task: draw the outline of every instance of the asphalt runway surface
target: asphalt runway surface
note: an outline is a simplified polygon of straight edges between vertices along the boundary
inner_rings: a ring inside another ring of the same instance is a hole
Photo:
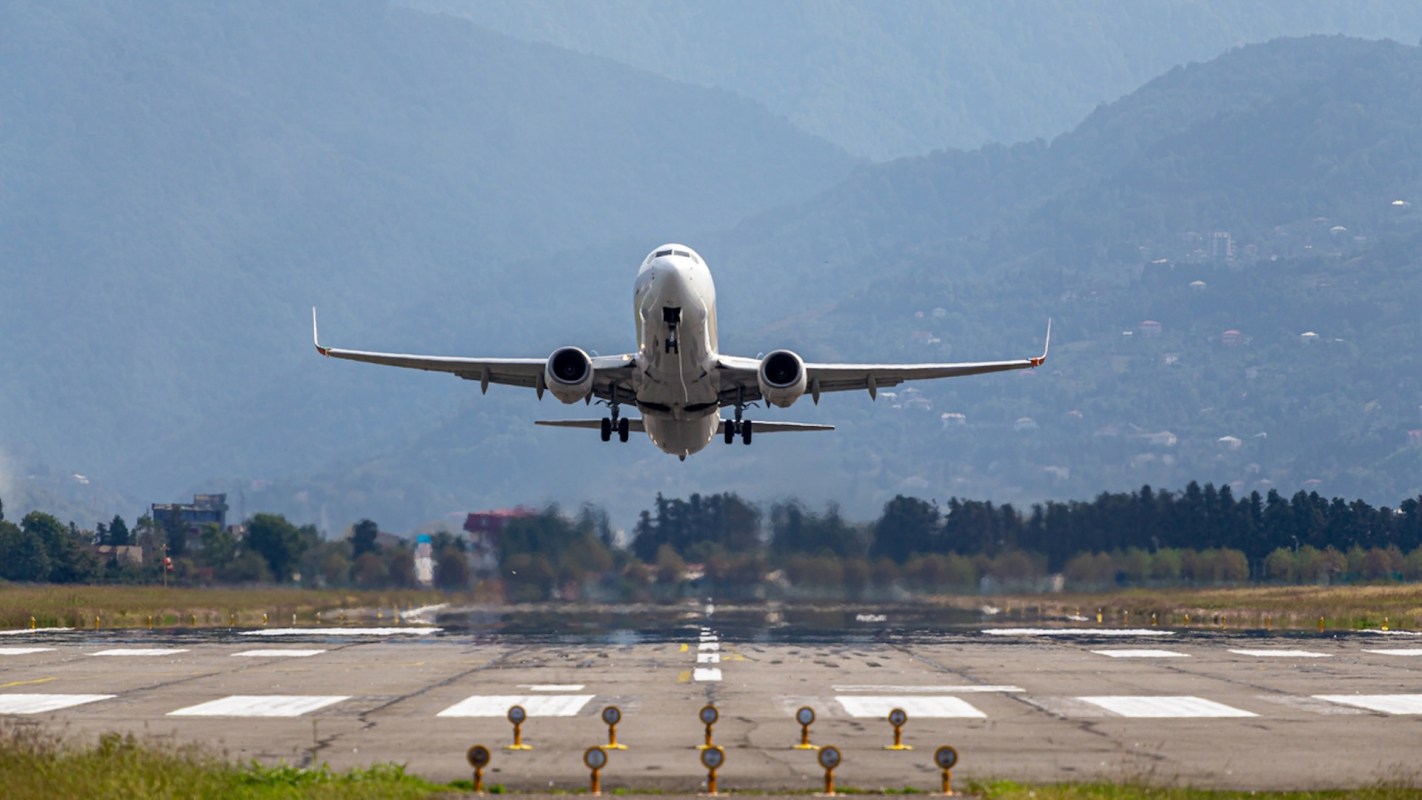
[[[816,711],[809,740],[843,752],[835,780],[840,787],[938,789],[934,748],[952,744],[961,756],[953,780],[996,778],[1046,782],[1100,780],[1250,789],[1351,787],[1422,782],[1416,747],[1422,739],[1422,637],[1404,633],[1269,635],[1158,629],[1034,628],[911,620],[897,627],[893,609],[837,616],[844,626],[799,629],[777,612],[708,613],[698,605],[643,625],[591,625],[600,612],[554,618],[440,617],[437,626],[265,629],[241,631],[19,631],[0,634],[0,725],[38,725],[81,741],[112,730],[178,742],[200,742],[234,759],[350,767],[392,761],[435,781],[469,778],[466,749],[479,742],[493,751],[485,782],[533,792],[588,786],[583,750],[609,741],[601,713],[610,704],[622,709],[616,738],[629,749],[612,751],[602,775],[604,791],[619,787],[685,792],[703,789],[707,775],[697,748],[706,734],[697,712],[710,703],[720,712],[711,736],[726,754],[718,776],[721,791],[813,789],[824,781],[814,750],[794,750],[802,735],[794,713],[804,705]],[[534,749],[514,752],[506,711],[516,703],[528,711],[521,737]],[[887,713],[896,706],[907,713],[902,740],[914,749],[894,751]]]

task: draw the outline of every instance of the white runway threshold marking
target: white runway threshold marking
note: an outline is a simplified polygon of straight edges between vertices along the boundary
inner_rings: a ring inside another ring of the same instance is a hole
[[[37,714],[113,698],[116,695],[102,694],[0,694],[0,714]]]
[[[1390,694],[1388,695],[1314,695],[1314,699],[1395,715],[1411,715],[1422,714],[1422,694]]]
[[[924,685],[920,686],[910,685],[834,685],[833,689],[838,692],[854,693],[861,692],[904,694],[927,693],[947,693],[951,694],[968,693],[1020,693],[1024,691],[1021,687],[1013,685]]]
[[[524,708],[529,717],[563,717],[576,715],[594,696],[590,694],[571,695],[477,695],[469,697],[438,713],[438,717],[504,717],[512,706],[519,705]]]
[[[1076,699],[1098,706],[1118,715],[1130,718],[1209,718],[1256,717],[1254,713],[1202,698],[1190,696],[1096,696],[1092,697],[1080,697]]]
[[[37,628],[26,628],[18,629],[0,630],[0,636],[13,636],[38,633],[65,632],[75,630],[74,628],[68,627],[39,627]]]
[[[698,651],[718,651],[720,648],[719,642],[702,642],[698,644]]]
[[[585,688],[583,684],[519,684],[518,688],[536,692],[560,692],[564,693],[573,692],[580,692]]]
[[[148,657],[157,657],[188,652],[187,648],[116,648],[91,653],[92,656]]]
[[[1161,658],[1188,657],[1188,654],[1166,650],[1137,649],[1122,649],[1118,650],[1092,650],[1091,652],[1097,654],[1114,658]]]
[[[347,700],[351,696],[291,696],[273,695],[269,696],[231,696],[169,712],[168,716],[262,717],[296,717]]]
[[[443,628],[427,626],[405,626],[401,627],[341,628],[281,628],[244,631],[239,635],[248,636],[376,636],[399,635],[425,635],[442,632]]]
[[[954,697],[936,697],[883,695],[879,696],[836,696],[836,700],[848,714],[855,717],[884,718],[895,708],[902,708],[911,720],[915,718],[985,718],[986,714],[960,698]]]
[[[1144,636],[1173,636],[1175,631],[1152,629],[1070,628],[991,628],[981,630],[985,635],[1004,636],[1057,636],[1061,637],[1084,636],[1119,637]]]
[[[256,649],[231,654],[236,657],[311,657],[328,651],[322,649]]]
[[[1322,658],[1331,657],[1331,654],[1302,650],[1274,649],[1231,649],[1227,652],[1254,657],[1306,658]]]
[[[722,673],[721,669],[713,667],[699,667],[693,670],[693,681],[698,682],[716,682],[722,680]]]
[[[1388,655],[1401,656],[1422,656],[1422,649],[1412,649],[1403,648],[1399,649],[1364,649],[1363,652]]]
[[[0,655],[27,655],[42,652],[52,651],[56,648],[44,647],[0,647]]]

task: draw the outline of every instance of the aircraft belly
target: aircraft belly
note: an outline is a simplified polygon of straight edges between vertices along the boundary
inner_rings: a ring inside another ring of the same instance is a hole
[[[643,422],[644,428],[649,437],[658,448],[667,453],[680,456],[696,453],[705,447],[714,437],[720,426],[719,415],[714,413],[695,419],[679,420],[657,415],[644,415]]]

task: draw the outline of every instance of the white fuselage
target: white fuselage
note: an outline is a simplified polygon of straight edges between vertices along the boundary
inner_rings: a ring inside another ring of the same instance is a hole
[[[633,382],[646,433],[657,447],[668,453],[685,457],[706,447],[720,427],[718,378],[715,367],[718,345],[714,283],[709,270],[696,252],[680,244],[668,244],[654,250],[642,264],[635,283],[634,302],[638,341],[637,370]]]

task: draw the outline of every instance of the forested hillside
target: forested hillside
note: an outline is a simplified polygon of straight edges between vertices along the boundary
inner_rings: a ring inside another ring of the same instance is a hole
[[[1111,0],[1003,0],[864,2],[857,0],[788,0],[771,4],[742,0],[710,4],[661,0],[538,3],[521,0],[401,0],[408,5],[462,17],[511,36],[601,56],[679,80],[727,89],[757,100],[809,132],[838,143],[851,152],[878,159],[927,154],[933,150],[1050,138],[1073,128],[1097,105],[1112,101],[1176,65],[1207,61],[1232,47],[1287,36],[1338,34],[1416,43],[1422,35],[1422,6],[1408,0],[1339,3],[1326,0],[1158,0],[1124,6]]]
[[[63,4],[21,2],[0,7],[0,245],[5,311],[0,317],[0,439],[22,477],[50,464],[64,482],[75,472],[146,499],[219,475],[265,476],[318,467],[336,456],[368,455],[371,442],[390,445],[424,426],[417,385],[393,385],[383,396],[341,371],[318,371],[309,346],[310,306],[319,305],[333,332],[364,336],[369,345],[505,351],[553,334],[538,306],[568,304],[549,279],[560,272],[594,270],[600,282],[617,279],[619,308],[625,308],[625,283],[644,248],[804,196],[841,178],[852,164],[847,155],[730,93],[682,85],[603,60],[510,39],[466,23],[373,2],[248,5],[130,2]],[[552,274],[523,275],[521,262],[617,239],[639,243],[615,265],[566,256]],[[399,406],[399,420],[372,411]]]
[[[368,515],[397,529],[479,507],[599,500],[622,526],[653,496],[722,490],[762,503],[793,495],[865,518],[895,494],[1021,503],[1201,480],[1246,493],[1306,489],[1386,504],[1422,492],[1422,362],[1417,354],[1422,185],[1422,58],[1417,47],[1330,37],[1281,40],[1166,73],[1055,140],[864,164],[729,92],[685,86],[608,61],[505,38],[458,19],[377,4],[238,7],[115,3],[5,5],[0,24],[22,46],[1,48],[0,249],[8,300],[0,320],[0,488],[18,513],[37,505],[105,519],[195,491],[229,491],[238,511],[261,508],[333,531]],[[591,410],[433,375],[321,360],[310,351],[309,306],[319,305],[327,345],[468,355],[542,356],[567,343],[605,354],[632,350],[631,275],[648,248],[672,239],[697,247],[717,277],[722,348],[746,357],[789,346],[809,360],[926,361],[1023,357],[1039,353],[1048,316],[1054,319],[1051,361],[1042,369],[843,396],[751,416],[836,424],[835,433],[761,438],[750,449],[718,444],[680,465],[642,439],[616,448],[575,432],[533,428],[533,418],[592,417]]]
[[[770,439],[749,449],[716,446],[673,470],[650,448],[611,452],[593,439],[524,429],[527,407],[517,398],[468,398],[437,430],[353,472],[342,468],[304,486],[333,503],[345,485],[392,503],[423,497],[432,509],[458,500],[459,475],[477,472],[486,459],[510,466],[476,490],[485,498],[560,500],[546,485],[583,487],[581,498],[621,497],[629,485],[671,494],[713,485],[762,500],[791,493],[816,500],[836,498],[858,514],[898,492],[940,497],[955,494],[1015,502],[1208,479],[1241,492],[1307,489],[1381,502],[1422,492],[1422,451],[1411,431],[1422,427],[1422,362],[1416,352],[1417,322],[1404,298],[1422,296],[1416,264],[1422,220],[1404,198],[1422,196],[1411,149],[1418,138],[1414,85],[1422,70],[1417,47],[1320,37],[1245,48],[1205,65],[1177,70],[1094,114],[1077,131],[1052,143],[942,155],[865,168],[817,200],[776,210],[695,242],[717,275],[724,347],[748,355],[784,346],[819,360],[960,360],[1031,355],[1040,347],[1047,317],[1055,319],[1052,359],[1036,372],[925,384],[884,394],[876,405],[863,395],[837,396],[762,416],[836,423],[834,434]],[[813,458],[817,469],[786,474],[779,464]],[[535,478],[529,453],[552,449]],[[1258,164],[1233,155],[1227,140],[1255,154]],[[1212,153],[1239,170],[1211,170]]]

